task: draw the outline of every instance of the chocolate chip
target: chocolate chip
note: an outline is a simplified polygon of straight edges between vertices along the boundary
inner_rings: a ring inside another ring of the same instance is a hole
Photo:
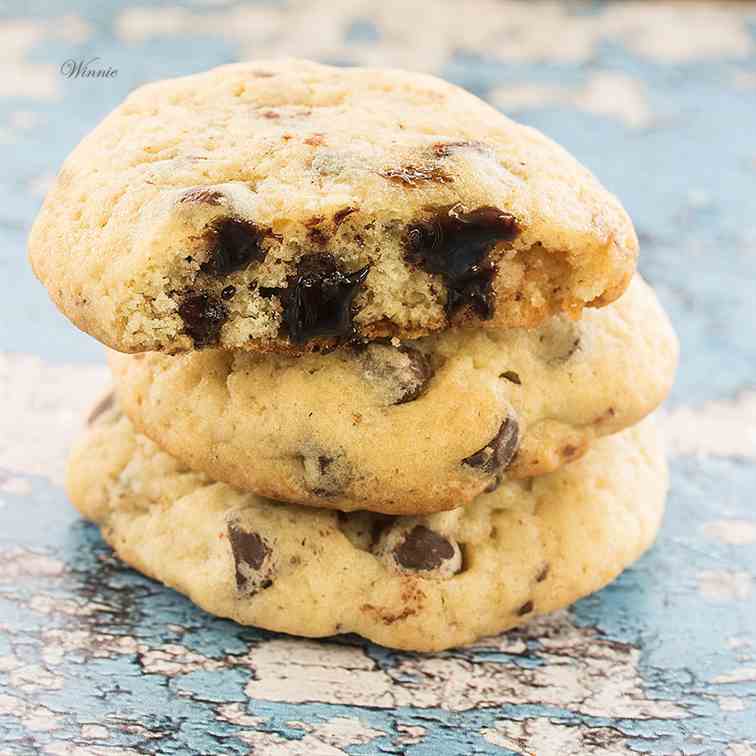
[[[280,294],[280,289],[277,287],[271,287],[259,286],[257,290],[259,294],[262,298],[268,299],[275,295]]]
[[[310,243],[316,246],[326,246],[328,242],[328,236],[323,230],[317,227],[313,227],[308,230],[307,236]]]
[[[511,215],[494,207],[484,206],[468,212],[460,203],[449,207],[436,209],[432,218],[410,225],[406,231],[404,244],[406,262],[417,266],[429,273],[442,275],[447,287],[446,314],[451,315],[463,307],[469,307],[482,318],[488,319],[493,315],[492,283],[496,268],[487,256],[497,244],[514,240],[520,231],[517,220]]]
[[[416,187],[423,182],[450,183],[454,180],[440,169],[436,168],[426,169],[409,166],[393,169],[388,169],[380,173],[383,177],[396,183],[401,183],[407,186]]]
[[[271,586],[273,582],[264,574],[259,574],[259,579],[255,579],[254,572],[260,572],[267,558],[271,554],[271,550],[266,542],[259,534],[242,530],[234,523],[228,525],[228,536],[235,564],[235,574],[238,591],[250,592],[253,588],[255,593]]]
[[[183,204],[190,203],[205,204],[215,206],[221,205],[224,198],[223,192],[207,188],[198,187],[187,191],[180,197],[179,202]]]
[[[416,525],[396,548],[394,554],[398,564],[407,569],[423,571],[433,570],[439,567],[444,561],[452,558],[455,554],[452,544],[446,539],[437,533],[422,525]]]
[[[434,372],[429,357],[416,348],[405,345],[397,347],[381,343],[371,343],[366,346],[358,345],[356,350],[366,378],[386,389],[389,403],[394,406],[416,400],[425,390]]]
[[[266,255],[260,244],[266,233],[250,222],[234,218],[224,218],[213,224],[209,230],[208,235],[210,250],[207,261],[201,265],[202,271],[213,276],[224,276],[244,268],[254,261],[262,261]]]
[[[499,375],[500,377],[505,379],[517,385],[521,385],[521,380],[517,372],[511,371],[506,371]]]
[[[369,273],[369,266],[350,272],[344,272],[339,269],[334,258],[327,254],[311,254],[302,258],[299,263],[297,273],[279,293],[284,308],[282,318],[292,343],[300,345],[316,337],[336,337],[340,342],[353,338],[352,301]]]
[[[339,452],[333,452],[325,453],[317,452],[302,454],[300,458],[303,466],[304,482],[307,489],[316,496],[327,498],[342,494],[348,485],[351,477],[349,468],[343,454]]]
[[[413,401],[419,397],[425,390],[428,382],[433,375],[433,370],[429,357],[422,352],[414,348],[402,345],[398,350],[409,358],[409,364],[408,371],[401,384],[401,393],[395,404],[401,404]]]
[[[503,476],[497,474],[492,481],[492,482],[487,485],[483,492],[484,493],[491,493],[497,490],[500,486],[503,481]]]
[[[372,519],[369,548],[372,550],[376,547],[379,542],[382,535],[396,520],[394,516],[378,513],[371,513]]]
[[[113,407],[115,406],[115,396],[112,391],[100,399],[90,412],[89,416],[87,417],[86,424],[91,425],[102,415]]]
[[[235,296],[236,292],[236,287],[232,285],[228,285],[222,290],[221,295],[222,300],[229,300]]]
[[[536,582],[540,583],[544,581],[549,574],[550,566],[547,562],[541,568],[536,576]]]
[[[509,415],[502,424],[497,434],[486,446],[467,458],[463,459],[463,463],[471,467],[479,469],[486,473],[496,473],[505,470],[509,465],[517,452],[519,441],[519,429],[517,421]]]
[[[523,616],[533,611],[534,607],[533,601],[529,600],[520,607],[518,608],[516,612],[518,616]]]
[[[357,208],[348,206],[336,212],[333,217],[333,221],[335,226],[337,227],[351,214],[357,211]]]
[[[316,457],[316,462],[320,483],[311,490],[316,496],[327,497],[335,495],[341,492],[341,486],[334,480],[335,476],[329,474],[329,468],[331,468],[334,462],[333,458],[323,455]]]
[[[396,518],[389,515],[369,512],[362,510],[347,512],[337,511],[338,526],[342,533],[348,538],[352,545],[361,550],[374,552],[384,531],[394,523]]]
[[[184,299],[177,310],[184,323],[184,330],[194,341],[195,346],[200,347],[210,346],[216,344],[219,338],[222,327],[228,316],[228,311],[222,302],[205,293],[191,295]]]

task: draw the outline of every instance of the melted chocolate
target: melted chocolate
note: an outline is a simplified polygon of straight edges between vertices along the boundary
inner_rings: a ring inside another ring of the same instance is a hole
[[[196,347],[203,347],[215,345],[219,338],[221,329],[228,317],[228,310],[221,301],[205,293],[191,295],[184,299],[177,310],[184,323],[184,330],[193,340]]]
[[[357,208],[349,206],[347,206],[336,212],[333,217],[333,221],[335,226],[337,227],[350,215],[355,212],[357,212]]]
[[[210,275],[219,277],[224,276],[244,268],[254,261],[260,262],[264,259],[265,253],[260,244],[266,233],[251,222],[233,218],[223,218],[213,224],[209,231],[210,245],[211,249],[207,261],[201,265],[202,271]]]
[[[486,257],[499,242],[511,242],[519,233],[518,223],[513,216],[494,207],[484,206],[468,212],[459,204],[450,207],[437,209],[431,218],[409,226],[405,238],[405,260],[429,273],[442,275],[447,287],[446,314],[451,315],[463,307],[469,307],[485,320],[493,315],[492,296],[492,282],[496,267]]]
[[[296,276],[289,280],[287,287],[279,291],[283,306],[283,321],[288,331],[289,338],[292,343],[301,345],[312,339],[320,337],[335,337],[340,341],[347,341],[355,334],[352,319],[352,301],[368,275],[369,265],[352,272],[340,271],[334,258],[327,254],[312,254],[300,259]]]

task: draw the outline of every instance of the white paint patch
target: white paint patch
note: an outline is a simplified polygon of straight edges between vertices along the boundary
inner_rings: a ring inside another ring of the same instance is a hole
[[[85,724],[81,726],[81,737],[87,739],[92,740],[107,739],[110,735],[108,728],[101,725],[93,724]]]
[[[275,733],[257,732],[250,732],[244,731],[237,734],[238,738],[252,746],[252,753],[260,753],[269,756],[312,756],[316,754],[320,756],[347,756],[347,752],[339,748],[333,747],[320,741],[312,735],[308,735],[298,740],[287,739]]]
[[[738,395],[734,400],[712,401],[697,407],[680,407],[670,411],[660,410],[658,416],[666,437],[671,455],[703,455],[740,458],[756,460],[756,391],[750,390]]]
[[[642,82],[624,73],[612,71],[600,71],[590,77],[584,86],[573,88],[537,85],[521,85],[509,88],[498,88],[492,92],[489,99],[496,105],[508,113],[554,105],[568,107],[615,119],[633,128],[647,127],[653,123],[653,117]]]
[[[395,726],[396,731],[400,734],[395,740],[398,745],[414,745],[422,742],[428,730],[424,727],[415,725],[410,725],[399,722]]]
[[[61,690],[63,687],[63,677],[54,674],[40,665],[28,664],[17,668],[10,672],[8,678],[11,689],[25,692],[29,692],[43,690]]]
[[[382,669],[359,648],[285,639],[274,639],[254,649],[243,663],[255,669],[255,679],[248,681],[245,692],[252,699],[294,703],[315,702],[389,709],[404,706],[462,711],[478,707],[500,706],[509,703],[559,706],[585,715],[640,719],[679,719],[687,716],[684,709],[671,702],[647,699],[638,669],[639,651],[634,647],[605,640],[592,629],[574,627],[563,613],[531,623],[525,631],[525,638],[538,639],[544,648],[538,654],[544,665],[528,669],[509,662],[477,660],[473,663],[466,659],[443,655],[400,658],[396,665]]]
[[[349,717],[336,717],[317,724],[301,722],[292,722],[286,723],[293,728],[303,730],[318,742],[337,749],[342,749],[355,745],[363,745],[373,740],[385,736],[385,732],[371,728],[357,718]]]
[[[485,728],[480,732],[486,740],[494,745],[511,750],[523,756],[549,754],[564,756],[634,756],[637,752],[630,749],[625,745],[625,736],[618,728],[600,727],[593,727],[582,724],[568,725],[554,722],[544,717],[539,717],[520,721],[498,720],[493,728]]]
[[[749,705],[747,699],[735,697],[720,697],[716,700],[721,711],[738,712],[746,710]]]
[[[7,354],[0,356],[0,466],[16,475],[41,475],[59,485],[63,481],[67,450],[83,426],[85,418],[96,397],[102,393],[110,381],[106,365],[63,365],[47,363],[33,355]]]
[[[62,726],[62,718],[44,706],[31,704],[21,699],[11,695],[0,695],[0,714],[12,716],[19,720],[24,727],[33,732],[49,732],[58,729]]]
[[[712,601],[744,601],[751,597],[753,585],[753,579],[750,573],[744,571],[710,570],[699,573],[698,578],[698,591],[706,599]]]
[[[705,523],[703,526],[703,533],[707,538],[731,545],[748,545],[756,543],[756,521],[745,520],[741,519],[724,519]]]
[[[4,656],[0,656],[0,672],[8,672],[22,666],[22,662],[14,655],[6,655]]]
[[[53,666],[61,662],[72,652],[78,652],[94,658],[109,658],[116,655],[136,656],[139,652],[144,652],[146,647],[138,645],[135,639],[129,636],[116,636],[98,633],[85,629],[78,630],[70,629],[64,630],[55,629],[43,632],[44,649],[43,653],[47,664]],[[99,611],[107,611],[107,606],[103,609],[101,604]]]
[[[739,743],[733,743],[729,744],[725,752],[725,756],[756,756],[756,744],[752,743],[741,742]]]
[[[222,704],[218,709],[217,719],[241,726],[248,727],[258,727],[268,721],[266,717],[259,717],[247,714],[240,703],[232,703],[228,704]]]
[[[30,609],[43,614],[61,614],[70,616],[85,617],[91,616],[99,612],[113,612],[112,607],[101,602],[89,601],[82,599],[65,599],[43,594],[39,594],[32,597],[28,604]]]
[[[112,746],[82,746],[74,744],[67,740],[63,741],[55,741],[45,745],[43,753],[53,756],[138,756],[142,752],[135,749],[123,748]]]
[[[0,580],[16,580],[28,577],[54,577],[62,575],[66,568],[62,561],[18,547],[13,546],[5,549],[0,549]]]
[[[175,644],[167,644],[158,649],[150,649],[145,646],[139,646],[140,661],[145,672],[150,673],[155,673],[170,677],[178,675],[191,673],[200,670],[209,671],[222,669],[227,665],[221,660],[216,660],[191,651],[185,647]]]
[[[710,681],[714,684],[735,684],[745,682],[756,682],[756,667],[749,667],[745,666],[731,672],[716,676]]]
[[[734,650],[743,649],[750,649],[752,644],[750,639],[741,637],[732,637],[726,640],[726,644],[727,648]]]

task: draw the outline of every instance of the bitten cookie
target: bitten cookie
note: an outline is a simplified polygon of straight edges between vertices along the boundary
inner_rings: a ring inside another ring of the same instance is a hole
[[[469,93],[430,76],[391,70],[332,67],[296,60],[234,64],[193,76],[155,83],[138,89],[79,145],[64,164],[32,230],[29,246],[32,266],[58,306],[78,326],[119,352],[176,351],[207,347],[298,352],[331,347],[356,338],[414,338],[467,322],[502,327],[534,325],[558,311],[577,317],[585,306],[603,306],[621,295],[634,271],[638,243],[631,223],[618,201],[564,150],[532,129],[516,124]]]
[[[128,420],[113,408],[104,410],[75,450],[69,464],[67,491],[81,513],[101,526],[102,534],[126,563],[183,593],[209,612],[268,629],[312,637],[353,632],[392,648],[434,651],[467,643],[564,606],[610,582],[652,543],[660,523],[668,483],[664,455],[651,421],[597,442],[584,458],[549,475],[508,484],[460,509],[425,517],[390,517],[362,512],[345,514],[275,502],[241,492],[187,469],[133,429]]]
[[[396,346],[389,341],[298,358],[284,355],[239,353],[217,350],[175,355],[109,355],[121,404],[138,429],[189,466],[237,487],[279,500],[344,510],[365,509],[393,514],[427,513],[461,506],[502,480],[542,474],[579,457],[594,438],[615,432],[639,421],[664,399],[672,382],[677,359],[677,343],[670,324],[651,289],[638,277],[621,299],[604,309],[587,311],[579,322],[557,316],[534,330],[479,331],[458,329]]]

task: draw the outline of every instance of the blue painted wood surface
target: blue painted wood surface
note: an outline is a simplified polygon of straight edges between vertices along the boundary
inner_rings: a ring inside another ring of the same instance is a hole
[[[0,326],[0,754],[284,753],[531,754],[756,754],[756,46],[755,3],[623,3],[399,2],[195,2],[191,4],[33,1],[0,5],[0,260],[3,284]],[[393,653],[349,637],[314,643],[247,629],[208,616],[174,593],[124,568],[66,502],[60,483],[66,450],[94,393],[108,381],[99,346],[57,315],[25,263],[25,237],[48,182],[74,144],[134,86],[155,78],[195,72],[230,60],[295,53],[329,62],[386,64],[431,71],[467,87],[519,119],[540,128],[569,148],[620,196],[635,220],[642,243],[641,268],[673,316],[683,347],[679,377],[663,420],[671,441],[673,481],[666,524],[655,548],[613,585],[566,612],[468,649],[432,656]],[[67,79],[59,69],[66,60],[92,60],[118,71],[108,80]]]

